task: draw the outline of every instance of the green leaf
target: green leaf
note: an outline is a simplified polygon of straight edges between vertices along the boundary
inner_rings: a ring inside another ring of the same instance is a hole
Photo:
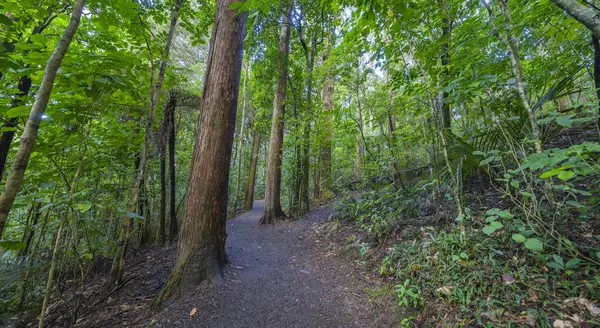
[[[540,178],[545,179],[552,177],[556,175],[561,171],[557,169],[553,169],[551,170],[550,170],[541,174],[540,177]]]
[[[482,230],[483,232],[489,236],[490,235],[496,231],[497,229],[490,225],[485,226]]]
[[[514,217],[510,212],[510,210],[504,210],[499,212],[498,213],[498,214],[501,218],[506,219],[513,219]]]
[[[528,198],[535,199],[535,196],[532,194],[528,192],[520,191],[520,194]]]
[[[229,9],[233,10],[238,9],[245,3],[238,1],[237,1],[235,2],[229,6]]]
[[[575,174],[573,171],[561,171],[557,176],[559,179],[564,181],[572,178]]]
[[[561,115],[556,117],[556,122],[560,125],[564,127],[568,127],[572,126],[573,122],[571,118],[569,116],[563,115]]]
[[[497,230],[501,229],[505,226],[500,222],[498,221],[494,221],[490,223],[490,227],[491,226]]]
[[[584,208],[586,207],[582,205],[582,204],[577,201],[570,200],[565,202],[566,204],[579,209]]]
[[[567,268],[573,268],[577,267],[581,260],[577,258],[573,258],[568,261],[565,266]]]
[[[139,215],[136,213],[131,212],[124,210],[119,210],[119,214],[120,212],[121,214],[135,219],[144,220],[144,217]]]
[[[546,263],[547,266],[558,270],[562,270],[564,269],[563,266],[556,262],[551,261]]]
[[[73,205],[75,206],[74,207],[82,212],[87,212],[92,206],[92,204],[90,203],[78,203]]]
[[[13,25],[14,22],[8,17],[5,15],[1,13],[0,14],[0,24],[6,25],[9,26]]]
[[[0,241],[0,247],[5,250],[10,251],[17,251],[25,249],[26,245],[27,244],[15,241],[4,240],[6,241]]]
[[[28,108],[24,106],[18,106],[10,109],[6,112],[6,115],[10,118],[20,117],[29,115],[29,108]]]
[[[529,238],[524,242],[524,246],[528,249],[532,251],[542,251],[543,249],[543,245],[538,238]]]
[[[512,238],[515,242],[521,243],[525,241],[526,239],[523,235],[519,234],[514,234],[513,233]]]

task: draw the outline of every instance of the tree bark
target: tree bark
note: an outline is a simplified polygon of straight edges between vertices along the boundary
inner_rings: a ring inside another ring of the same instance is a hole
[[[165,245],[166,241],[166,204],[167,200],[166,181],[166,149],[167,148],[163,147],[160,152],[159,158],[160,162],[160,208],[159,231],[160,245]]]
[[[166,232],[167,204],[167,174],[166,172],[167,142],[170,142],[171,130],[172,125],[171,122],[177,101],[176,92],[171,92],[165,107],[163,120],[158,135],[159,158],[160,162],[160,194],[161,198],[160,203],[160,212],[159,233],[160,243],[165,246],[167,234]]]
[[[178,231],[178,225],[176,211],[176,177],[175,154],[175,141],[176,137],[175,124],[175,112],[176,102],[173,106],[173,110],[170,113],[169,123],[170,127],[169,132],[169,156],[170,198],[169,202],[170,210],[170,233],[169,238],[172,243],[177,237]],[[174,97],[177,102],[177,97],[175,93]]]
[[[301,42],[304,49],[307,69],[308,73],[306,85],[307,99],[304,124],[302,152],[302,161],[301,159],[302,173],[300,183],[299,215],[305,215],[310,209],[310,197],[309,193],[310,177],[310,132],[312,120],[312,96],[313,92],[312,88],[313,80],[314,60],[317,48],[317,32],[316,30],[311,39],[309,51],[301,33]]]
[[[160,99],[160,95],[164,78],[166,71],[166,67],[169,59],[169,55],[172,42],[176,28],[180,10],[180,7],[183,0],[177,0],[175,4],[175,8],[172,9],[171,14],[171,19],[170,23],[169,30],[164,50],[162,54],[159,72],[156,83],[154,87],[152,100],[151,106],[155,109],[158,104]]]
[[[576,0],[551,0],[554,4],[560,8],[565,11],[575,19],[588,28],[593,34],[596,38],[600,38],[600,13],[593,8],[584,5]]]
[[[248,175],[248,179],[246,191],[244,207],[247,211],[253,209],[254,193],[256,178],[256,173],[258,161],[259,152],[260,144],[260,133],[255,123],[255,114],[256,116],[252,101],[249,105],[251,111],[250,122],[250,126],[253,132],[252,146],[250,164]]]
[[[15,131],[6,131],[1,134],[0,140],[0,181],[2,180],[8,156],[13,139],[14,139]],[[31,86],[32,80],[27,76],[23,76],[20,80],[18,86],[19,94],[15,98],[12,103],[12,108],[19,106],[22,102],[19,98],[26,96],[29,92]],[[18,122],[18,118],[14,117],[9,119],[2,127],[10,129],[16,128]]]
[[[598,102],[598,116],[599,114],[598,123],[600,127],[600,45],[599,38],[595,36],[592,37],[594,52],[594,82],[596,90],[596,94]]]
[[[242,104],[242,115],[240,127],[240,132],[238,142],[238,150],[236,154],[237,159],[237,165],[236,188],[234,197],[233,214],[237,213],[237,207],[239,199],[240,190],[241,184],[241,166],[243,159],[243,144],[245,123],[246,111],[247,93],[246,95],[247,82],[250,72],[250,68],[248,67],[244,78],[244,82],[242,94],[243,99]]]
[[[153,87],[150,97],[150,110],[146,119],[144,141],[142,148],[142,154],[136,176],[134,179],[127,211],[133,213],[137,207],[140,196],[140,189],[141,181],[145,178],[147,160],[150,144],[150,139],[153,129],[155,117],[155,109],[158,104],[166,70],[170,49],[178,19],[180,7],[182,0],[177,0],[176,4],[171,13],[171,20],[168,34],[164,50],[161,57],[161,61],[156,83]],[[133,218],[127,213],[123,218],[123,226],[115,251],[115,255],[113,259],[108,286],[121,283],[125,267],[125,261],[129,240],[133,232]],[[161,238],[165,235],[163,231]]]
[[[449,66],[450,62],[449,45],[452,23],[447,12],[444,15],[442,29],[442,47],[441,62],[443,69],[443,78],[442,85],[447,86],[449,82],[450,75]],[[450,103],[446,100],[450,94],[444,90],[442,96],[444,100],[442,106],[442,119],[444,128],[451,128],[451,110]],[[442,10],[447,11],[447,5],[446,0],[441,0],[441,4]]]
[[[278,66],[279,78],[275,95],[274,106],[271,127],[271,133],[267,168],[267,181],[265,195],[265,201],[264,214],[260,221],[260,224],[270,224],[274,223],[276,219],[285,216],[281,207],[280,192],[281,194],[281,172],[285,111],[285,104],[287,85],[288,67],[289,47],[291,28],[291,19],[290,21],[291,8],[287,13],[283,14],[278,49]]]
[[[57,72],[73,38],[79,25],[85,0],[76,0],[74,4],[70,20],[66,28],[53,53],[47,62],[42,81],[27,122],[25,126],[20,144],[3,192],[0,198],[0,238],[1,240],[6,221],[18,192],[21,186],[28,163],[34,147],[42,117],[50,98]]]
[[[332,182],[331,171],[332,151],[333,129],[333,118],[334,102],[333,98],[334,94],[334,78],[332,68],[328,67],[325,74],[322,95],[322,100],[325,113],[325,125],[324,138],[320,153],[320,171],[318,185],[319,183],[320,196],[325,197],[329,197],[331,194]],[[323,56],[323,62],[326,63],[331,53],[334,40],[333,34],[329,40],[325,54]],[[332,35],[335,31],[331,31]]]
[[[360,100],[360,77],[358,74],[356,84],[356,99],[357,107],[356,109],[357,113],[357,117],[358,133],[355,137],[356,141],[356,147],[355,166],[354,170],[357,181],[360,181],[361,177],[361,166],[362,162],[365,142],[363,133],[364,125],[362,112]],[[357,71],[360,70],[360,64],[361,63],[357,62]]]
[[[193,154],[186,200],[185,212],[178,240],[177,261],[164,287],[154,302],[154,306],[160,305],[164,299],[179,291],[193,290],[201,280],[207,280],[212,283],[222,281],[220,267],[226,260],[225,248],[229,169],[229,165],[223,165],[230,163],[235,125],[247,13],[239,13],[229,8],[236,0],[220,0],[217,5],[210,45],[200,113],[197,125],[197,134]]]

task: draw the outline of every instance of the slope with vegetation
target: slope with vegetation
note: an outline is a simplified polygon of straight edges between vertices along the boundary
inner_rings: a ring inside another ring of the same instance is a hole
[[[357,0],[179,0],[175,1],[113,0],[6,0],[0,4],[0,181],[0,322],[22,318],[42,326],[58,325],[53,309],[71,303],[70,323],[78,323],[78,304],[99,304],[117,294],[130,282],[128,274],[145,266],[137,256],[157,247],[177,247],[175,258],[159,262],[173,271],[144,293],[145,307],[159,308],[204,281],[220,284],[227,259],[227,219],[252,208],[254,199],[266,199],[260,224],[269,226],[287,218],[302,218],[317,204],[332,201],[335,213],[324,237],[343,249],[355,250],[361,264],[389,280],[395,287],[381,292],[394,295],[405,326],[527,326],[560,327],[600,325],[600,157],[600,2],[569,0],[413,0],[409,1]]]

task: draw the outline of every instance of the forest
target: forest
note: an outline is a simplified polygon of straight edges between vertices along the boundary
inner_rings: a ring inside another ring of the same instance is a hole
[[[0,13],[0,326],[18,327],[464,327],[600,327],[600,0],[1,0]]]

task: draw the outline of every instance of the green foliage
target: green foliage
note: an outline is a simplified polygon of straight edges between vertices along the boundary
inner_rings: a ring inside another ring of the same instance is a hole
[[[360,228],[380,238],[397,229],[404,219],[414,217],[420,216],[423,209],[419,201],[423,195],[432,188],[432,183],[425,182],[421,182],[408,189],[398,189],[392,186],[375,191],[364,193],[359,196],[350,196],[342,199],[333,206],[337,211],[340,219],[354,221],[358,224]]]

